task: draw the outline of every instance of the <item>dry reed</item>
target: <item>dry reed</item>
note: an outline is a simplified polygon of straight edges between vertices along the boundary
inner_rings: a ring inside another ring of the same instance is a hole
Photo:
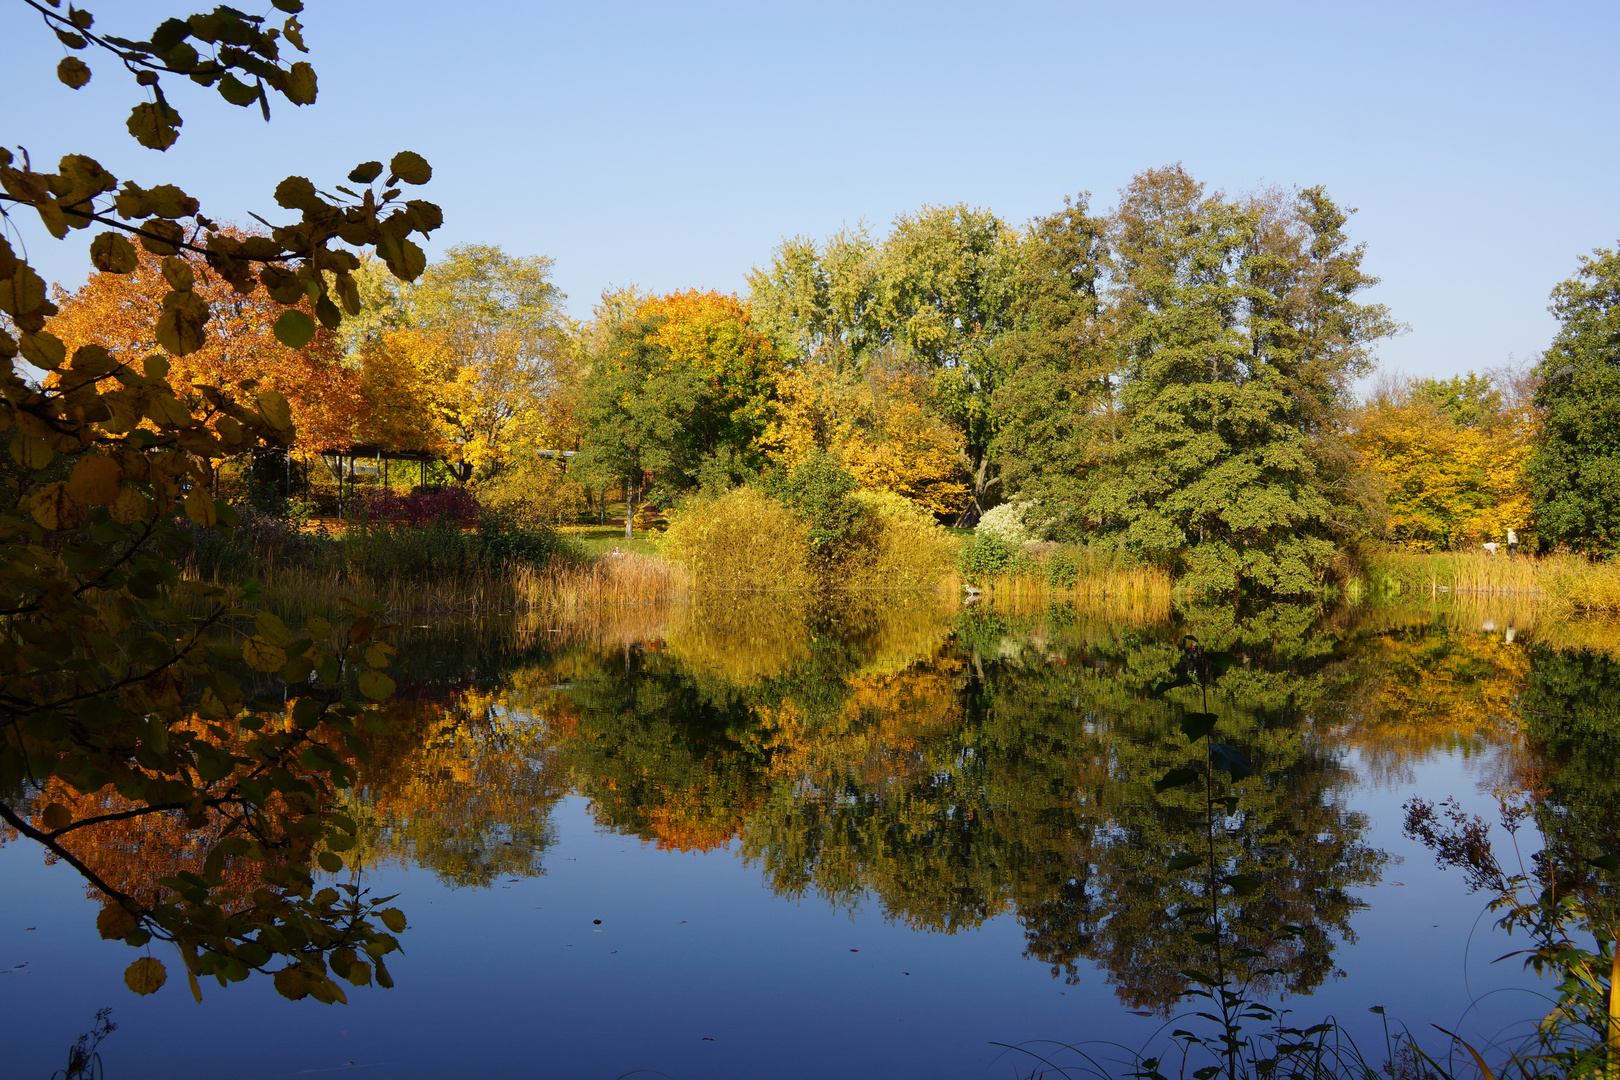
[[[1368,559],[1366,568],[1374,591],[1387,596],[1437,596],[1446,594],[1529,598],[1568,612],[1620,614],[1620,563],[1592,561],[1577,555],[1522,556],[1492,556],[1481,553],[1418,554],[1385,551]]]

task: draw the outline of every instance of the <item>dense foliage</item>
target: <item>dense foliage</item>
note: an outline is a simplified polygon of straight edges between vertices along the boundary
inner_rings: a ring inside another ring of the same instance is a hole
[[[339,982],[390,985],[384,957],[396,949],[405,916],[351,884],[317,887],[316,873],[341,871],[357,823],[332,808],[335,793],[350,784],[368,733],[386,728],[369,703],[393,692],[386,668],[394,651],[374,613],[351,607],[337,625],[317,615],[296,626],[254,608],[255,583],[208,585],[179,573],[197,531],[229,534],[237,512],[212,494],[216,462],[261,446],[293,443],[296,430],[287,397],[259,381],[277,378],[277,348],[303,349],[359,308],[356,249],[373,252],[402,280],[418,277],[426,261],[411,235],[432,233],[442,218],[436,205],[400,194],[431,179],[429,164],[411,151],[356,166],[334,197],[295,175],[275,185],[275,203],[298,216],[255,237],[220,228],[179,186],[120,184],[90,156],[67,154],[51,173],[0,149],[0,213],[32,212],[58,241],[97,225],[89,260],[103,275],[140,275],[132,298],[166,286],[159,303],[114,305],[104,345],[82,320],[52,329],[59,311],[31,264],[0,239],[0,351],[8,365],[0,384],[0,435],[8,445],[14,497],[0,518],[0,819],[79,871],[105,905],[96,923],[103,937],[146,950],[153,940],[173,942],[195,996],[205,975],[225,984],[265,971],[285,997],[343,1001]],[[299,106],[316,100],[316,77],[303,52],[298,0],[275,0],[287,17],[280,27],[229,8],[160,23],[144,42],[101,34],[89,11],[32,3],[68,55],[57,70],[67,88],[82,88],[92,73],[78,54],[110,53],[144,88],[127,126],[142,146],[164,151],[180,137],[181,117],[161,90],[164,77],[186,77],[240,106],[257,102],[267,117],[272,92]],[[82,843],[110,822],[168,822],[203,858],[139,891],[98,870]],[[252,310],[273,335],[249,334],[239,369],[208,348],[242,330],[235,317]],[[131,990],[151,994],[167,980],[166,964],[148,952],[125,972]],[[199,356],[181,387],[170,375]],[[221,283],[251,303],[228,306]]]

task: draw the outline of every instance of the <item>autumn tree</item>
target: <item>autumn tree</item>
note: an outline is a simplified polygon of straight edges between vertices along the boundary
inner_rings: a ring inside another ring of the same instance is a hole
[[[1620,252],[1600,248],[1584,258],[1576,274],[1553,289],[1551,310],[1560,323],[1560,330],[1536,370],[1540,382],[1534,398],[1542,427],[1527,465],[1539,533],[1547,544],[1562,544],[1594,554],[1610,554],[1620,549],[1620,345]]]
[[[173,359],[166,378],[180,400],[193,410],[203,402],[194,385],[233,386],[249,381],[287,397],[298,433],[294,445],[310,453],[350,444],[362,413],[358,372],[343,362],[334,333],[320,326],[305,346],[291,349],[275,338],[274,325],[286,308],[271,297],[267,288],[259,282],[245,296],[221,276],[207,275],[196,282],[192,292],[208,306],[211,333],[202,348]],[[133,367],[160,347],[155,330],[171,287],[163,274],[163,258],[143,248],[136,251],[137,266],[126,274],[97,270],[82,287],[70,293],[56,286],[51,300],[60,310],[47,324],[70,354],[85,345],[99,346],[120,363]],[[257,235],[236,229],[222,229],[218,234],[240,244]]]
[[[232,235],[177,185],[120,183],[92,157],[69,153],[51,171],[0,148],[0,215],[32,214],[57,241],[96,227],[88,255],[96,271],[128,275],[142,266],[135,244],[156,259],[166,290],[147,334],[130,332],[127,343],[154,342],[146,356],[118,355],[92,341],[70,347],[48,324],[60,312],[33,266],[0,239],[1,433],[22,476],[20,498],[0,521],[0,821],[76,869],[104,900],[97,930],[141,949],[154,940],[174,943],[194,996],[207,975],[225,984],[262,971],[285,997],[343,1001],[339,982],[390,985],[384,958],[396,949],[405,916],[353,885],[316,888],[315,872],[339,872],[356,827],[331,801],[355,776],[347,755],[363,750],[370,700],[390,695],[390,646],[371,612],[352,610],[337,625],[317,616],[294,628],[252,607],[255,589],[182,580],[179,569],[198,530],[229,532],[235,514],[205,487],[215,461],[261,445],[286,446],[296,437],[288,399],[256,384],[192,385],[183,401],[168,378],[176,363],[201,352],[224,329],[203,289],[219,278],[244,298],[262,289],[284,310],[272,320],[275,339],[296,351],[359,310],[353,248],[374,251],[398,278],[414,279],[426,264],[415,240],[439,227],[439,208],[401,194],[432,177],[428,163],[412,151],[359,164],[331,196],[300,175],[279,181],[273,199],[291,218],[262,236]],[[88,11],[28,0],[52,35],[46,48],[69,50],[56,69],[62,84],[77,90],[93,76],[83,57],[108,54],[135,76],[141,95],[126,124],[140,145],[162,152],[178,140],[183,119],[163,91],[164,80],[183,77],[268,116],[273,95],[299,106],[316,100],[316,73],[304,59],[299,0],[275,0],[282,25],[229,8],[161,22],[144,41],[104,34]],[[155,895],[125,891],[75,852],[76,838],[106,823],[111,788],[120,821],[177,814],[191,830],[217,829],[199,868],[162,881]],[[164,962],[149,954],[131,964],[124,979],[133,991],[151,994],[168,978]],[[257,863],[259,887],[245,896],[229,888],[227,861]],[[43,386],[27,381],[25,363],[50,374]]]
[[[1530,448],[1531,418],[1526,408],[1508,408],[1490,379],[1471,373],[1451,379],[1389,380],[1377,388],[1355,417],[1352,442],[1368,469],[1382,481],[1387,532],[1398,541],[1422,550],[1449,549],[1469,541],[1504,539],[1508,528],[1527,533],[1531,525],[1530,502],[1523,469]]]
[[[1315,589],[1356,514],[1343,481],[1349,459],[1336,450],[1352,379],[1369,368],[1368,345],[1397,329],[1382,307],[1354,299],[1376,281],[1360,269],[1364,253],[1343,231],[1348,217],[1319,187],[1277,197],[1233,201],[1211,193],[1178,166],[1142,172],[1125,190],[1113,224],[1114,291],[1121,363],[1120,434],[1092,505],[1143,555],[1176,561],[1199,587],[1223,593],[1251,589],[1293,595]]]
[[[644,503],[653,492],[673,493],[691,489],[708,480],[726,483],[758,471],[762,463],[759,440],[771,416],[777,357],[769,339],[752,327],[748,308],[735,297],[692,291],[642,299],[628,310],[605,307],[600,316],[609,323],[595,334],[602,344],[589,358],[583,388],[581,470],[622,481],[633,505]],[[626,516],[627,536],[633,530],[633,511]]]
[[[777,413],[761,439],[774,461],[790,473],[813,451],[829,451],[839,458],[863,489],[895,492],[933,513],[956,516],[967,504],[966,459],[962,434],[930,409],[931,390],[927,376],[917,365],[891,365],[875,359],[859,371],[820,363],[804,364],[782,372],[776,380]]]
[[[494,245],[454,245],[412,285],[389,285],[375,265],[356,276],[368,294],[361,321],[350,331],[346,344],[359,361],[369,414],[363,429],[367,439],[395,449],[424,450],[442,455],[460,481],[492,475],[567,435],[568,417],[557,407],[571,370],[561,305],[564,297],[550,279],[551,259],[513,256]]]
[[[872,357],[881,355],[920,367],[930,377],[930,409],[959,432],[969,461],[969,497],[964,517],[971,521],[992,499],[997,480],[989,451],[997,425],[989,402],[1004,374],[993,341],[1011,322],[1012,285],[1021,235],[989,211],[958,205],[925,208],[915,215],[900,215],[888,237],[876,245],[862,232],[842,232],[822,246],[801,238],[784,242],[775,253],[771,268],[750,275],[752,304],[760,311],[761,326],[796,362],[829,364],[838,375],[851,366],[858,372]]]

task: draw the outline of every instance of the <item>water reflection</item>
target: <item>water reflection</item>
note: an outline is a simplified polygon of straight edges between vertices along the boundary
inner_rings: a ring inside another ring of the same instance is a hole
[[[1359,782],[1401,783],[1417,759],[1443,752],[1478,759],[1489,782],[1540,793],[1538,816],[1557,855],[1573,866],[1620,849],[1610,705],[1620,694],[1615,645],[1603,625],[1538,622],[1535,613],[1490,607],[1326,612],[1310,607],[1192,609],[1141,618],[1102,609],[966,610],[941,597],[899,594],[830,599],[709,597],[678,610],[624,609],[591,624],[506,621],[408,629],[397,662],[400,691],[345,809],[364,824],[351,865],[418,864],[458,887],[544,873],[552,807],[569,793],[588,797],[600,825],[672,850],[705,852],[730,845],[777,894],[853,909],[870,907],[919,932],[951,934],[1010,913],[1024,929],[1025,955],[1072,983],[1099,969],[1128,1007],[1167,1013],[1188,989],[1187,971],[1215,966],[1255,994],[1308,993],[1337,972],[1336,950],[1354,943],[1359,891],[1378,880],[1387,861],[1347,797]],[[1168,773],[1203,767],[1208,748],[1187,734],[1188,717],[1209,713],[1217,739],[1249,764],[1209,785],[1160,787]],[[169,842],[149,837],[117,847],[131,866]],[[1227,937],[1210,939],[1211,913]]]

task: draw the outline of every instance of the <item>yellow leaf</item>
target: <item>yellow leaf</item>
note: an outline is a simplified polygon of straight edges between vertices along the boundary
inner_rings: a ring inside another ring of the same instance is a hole
[[[124,978],[127,986],[136,993],[144,996],[156,992],[166,981],[166,971],[162,963],[153,957],[144,957],[137,960],[126,969]]]
[[[256,635],[243,642],[243,659],[256,671],[267,672],[277,671],[287,663],[285,650],[261,637]]]
[[[36,332],[23,332],[19,338],[19,350],[24,358],[37,367],[48,370],[53,370],[61,366],[66,360],[66,351],[64,343],[53,334],[43,331]]]
[[[126,239],[112,232],[103,232],[92,242],[90,250],[91,262],[98,271],[117,274],[128,274],[138,266],[138,256],[133,246]]]
[[[103,939],[114,940],[126,937],[138,927],[138,918],[116,903],[104,907],[98,915],[96,921],[98,931]]]
[[[387,668],[390,656],[397,651],[394,646],[387,643],[377,642],[369,646],[365,653],[365,660],[372,668]]]
[[[369,670],[362,673],[358,679],[358,687],[365,696],[374,700],[383,700],[392,694],[396,688],[392,679],[376,670]]]
[[[144,520],[150,515],[150,502],[134,488],[125,488],[119,492],[111,507],[111,514],[114,520],[123,525],[128,525]]]
[[[184,500],[185,513],[192,521],[201,526],[210,527],[216,523],[217,515],[213,499],[207,491],[199,487],[194,487],[187,495]]]
[[[21,437],[12,439],[11,454],[14,460],[25,469],[36,470],[45,468],[55,457],[55,451],[46,439],[29,437]],[[19,421],[28,414],[19,414]]]
[[[76,500],[87,505],[108,505],[119,498],[121,472],[116,462],[108,457],[96,455],[83,458],[76,464],[67,483],[68,492]]]
[[[421,185],[430,181],[432,173],[431,166],[421,155],[408,151],[397,153],[391,160],[390,169],[393,175],[408,184]]]
[[[279,431],[290,432],[292,427],[290,408],[286,398],[281,394],[271,389],[258,393],[256,400],[261,413],[268,422]]]
[[[29,512],[41,527],[50,530],[64,530],[76,528],[83,521],[84,507],[68,494],[65,483],[55,482],[35,493],[28,501]]]
[[[378,911],[378,916],[388,930],[397,934],[405,931],[407,923],[405,915],[400,909],[390,908]]]

